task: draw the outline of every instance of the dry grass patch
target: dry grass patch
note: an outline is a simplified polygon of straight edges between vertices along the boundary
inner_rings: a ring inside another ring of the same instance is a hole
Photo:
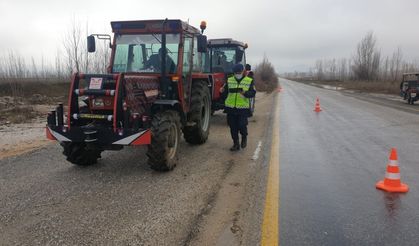
[[[278,77],[273,66],[266,57],[265,57],[261,63],[257,65],[254,73],[255,79],[255,86],[257,91],[261,91],[270,93],[271,92],[277,88],[278,84]]]
[[[70,85],[70,80],[59,80],[45,81],[33,79],[19,79],[6,80],[2,79],[0,82],[0,97],[5,96],[21,97],[25,98],[29,98],[34,95],[38,94],[44,96],[45,98],[62,97],[66,97],[68,93]]]
[[[351,90],[359,92],[374,93],[393,94],[398,95],[400,92],[400,82],[394,81],[347,81],[343,82],[341,81],[322,81],[312,80],[308,81],[304,80],[298,80],[290,78],[292,80],[307,84],[326,85],[334,87],[339,87],[343,88],[347,90]]]
[[[371,81],[352,81],[348,82],[344,82],[342,85],[345,89],[354,90],[362,92],[375,93],[396,94],[396,95],[400,93],[400,82],[389,81],[385,82]]]
[[[8,108],[0,109],[0,123],[1,125],[5,124],[9,124],[24,123],[30,122],[35,118],[41,116],[41,115],[38,111],[34,110],[34,107],[26,105],[17,105],[10,108]]]

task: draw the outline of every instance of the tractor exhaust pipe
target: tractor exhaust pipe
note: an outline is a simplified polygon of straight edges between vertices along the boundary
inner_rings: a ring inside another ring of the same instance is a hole
[[[64,117],[63,104],[61,103],[60,102],[57,108],[56,107],[57,120],[58,126],[63,126],[64,124]]]
[[[47,122],[48,126],[56,126],[56,111],[51,111],[48,113]]]
[[[162,94],[162,99],[170,99],[170,95],[169,90],[170,90],[169,85],[170,81],[167,77],[166,70],[167,53],[166,44],[166,28],[168,19],[167,18],[163,21],[162,28],[163,28],[162,33],[161,39],[162,41],[162,46],[161,69],[161,81],[160,85]]]

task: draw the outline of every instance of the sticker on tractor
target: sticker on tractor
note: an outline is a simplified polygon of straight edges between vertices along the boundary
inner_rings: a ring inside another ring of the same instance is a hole
[[[155,96],[159,95],[158,94],[158,90],[154,89],[155,90],[146,90],[144,91],[145,95],[147,98]]]
[[[104,79],[100,78],[91,78],[90,80],[89,89],[101,89],[102,87],[102,80]]]

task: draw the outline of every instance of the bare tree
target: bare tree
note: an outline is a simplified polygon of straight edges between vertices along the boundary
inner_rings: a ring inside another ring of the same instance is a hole
[[[315,64],[316,76],[319,81],[324,79],[323,62],[322,60],[317,60]]]
[[[12,94],[13,97],[18,97],[23,96],[23,93],[22,86],[18,83],[19,79],[26,78],[28,75],[28,70],[26,69],[26,65],[25,61],[22,56],[21,56],[17,53],[11,50],[10,50],[8,54],[8,57],[5,63],[6,67],[6,78],[8,79],[8,83],[10,87]]]
[[[64,37],[63,44],[64,48],[67,58],[67,68],[69,73],[76,72],[80,72],[84,59],[86,55],[83,51],[82,42],[82,32],[83,34],[82,28],[79,22],[73,19],[70,28]]]
[[[26,68],[26,64],[24,58],[17,53],[11,50],[10,50],[8,54],[7,67],[8,78],[26,78],[28,74],[28,72]]]
[[[33,56],[31,58],[31,65],[32,63],[31,72],[31,77],[34,78],[38,79],[39,77],[37,66],[35,60]]]
[[[255,72],[255,80],[259,82],[256,85],[257,90],[262,91],[272,92],[278,85],[278,77],[274,67],[272,64],[264,54],[264,56],[263,61],[260,63],[256,65]]]
[[[62,65],[63,67],[62,62],[61,53],[59,49],[58,48],[56,53],[55,60],[55,72],[56,78],[60,78],[59,79],[63,78]]]
[[[347,79],[349,80],[353,80],[355,76],[354,77],[353,67],[353,63],[352,59],[348,59],[347,72],[348,70]]]
[[[94,54],[89,55],[87,51],[87,45],[86,38],[89,34],[89,26],[87,21],[85,25],[85,28],[83,28],[79,21],[73,20],[72,24],[63,41],[66,58],[66,68],[70,73],[83,71],[85,72],[106,73],[106,68],[107,68],[110,56],[109,43],[105,41],[101,42],[97,42],[96,51]]]
[[[89,56],[90,62],[90,71],[96,73],[105,73],[107,72],[108,62],[109,64],[110,53],[109,42],[105,40],[98,40],[96,49],[97,48],[95,53]]]
[[[6,72],[6,59],[4,57],[0,57],[0,77],[1,79],[5,79],[7,77]]]
[[[387,55],[384,61],[383,66],[381,70],[381,76],[380,76],[382,81],[387,81],[388,79],[389,62],[389,58]]]
[[[398,47],[398,49],[393,53],[392,58],[390,62],[390,74],[391,78],[393,81],[397,81],[400,74],[400,70],[402,61],[402,56],[403,58],[402,52],[400,47]]]
[[[329,66],[329,79],[334,80],[336,80],[336,72],[337,70],[336,59],[333,59],[328,62]]]
[[[379,61],[380,56],[380,52],[376,48],[376,39],[372,31],[367,33],[365,37],[360,41],[357,46],[356,53],[353,58],[354,65],[353,66],[353,71],[358,80],[370,80],[374,79],[374,77],[378,72],[377,70],[379,66],[380,60]]]
[[[379,76],[380,63],[381,59],[381,52],[379,51],[375,51],[373,55],[373,58],[372,63],[370,69],[370,79],[374,80],[378,80]]]
[[[338,70],[339,80],[341,81],[345,81],[347,76],[347,62],[346,58],[343,58],[338,61]]]

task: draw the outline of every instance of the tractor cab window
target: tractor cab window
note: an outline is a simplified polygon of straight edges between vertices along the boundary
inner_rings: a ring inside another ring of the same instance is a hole
[[[161,59],[162,55],[161,34],[137,34],[135,35],[120,35],[116,37],[116,45],[113,66],[113,72],[117,73],[122,72],[155,73],[160,73],[162,64]],[[166,69],[167,73],[175,73],[177,67],[178,59],[179,40],[180,34],[166,34],[166,51],[167,55],[166,60]]]
[[[232,73],[232,69],[234,65],[234,64],[239,63],[244,64],[244,57],[243,55],[241,60],[236,59],[238,58],[237,53],[237,49],[242,49],[242,47],[237,47],[231,46],[233,47],[214,47],[211,49],[212,63],[213,72],[217,72]]]
[[[198,41],[196,35],[193,39],[193,49],[189,47],[191,40],[191,37],[189,37],[185,38],[185,47],[184,49],[188,52],[184,54],[184,60],[186,56],[187,58],[191,49],[192,53],[192,71],[195,72],[202,72],[209,73],[210,71],[209,52],[198,52]],[[185,67],[185,62],[184,65]]]

